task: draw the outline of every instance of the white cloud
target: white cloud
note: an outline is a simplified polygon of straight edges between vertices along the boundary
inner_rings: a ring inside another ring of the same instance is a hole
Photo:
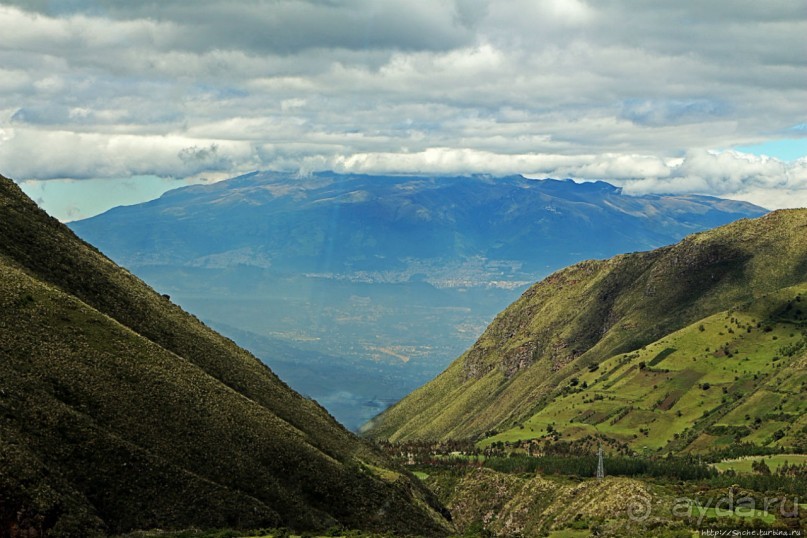
[[[807,157],[788,164],[770,157],[750,155],[734,151],[713,152],[703,151],[693,151],[680,161],[669,164],[667,176],[650,178],[640,176],[636,179],[629,179],[619,183],[624,186],[625,192],[639,194],[658,192],[667,193],[691,193],[708,194],[749,201],[771,209],[790,207],[807,207]]]
[[[166,177],[190,177],[209,171],[239,171],[239,165],[251,169],[257,164],[253,159],[252,147],[248,143],[226,140],[207,140],[176,136],[103,135],[94,133],[79,133],[64,131],[44,131],[18,128],[12,131],[6,130],[0,148],[0,162],[7,163],[8,171],[3,173],[16,179],[33,178],[45,179],[62,178],[73,178],[122,177],[151,174]]]
[[[17,92],[29,87],[32,82],[30,75],[22,69],[4,69],[0,67],[0,92],[7,93]]]
[[[236,173],[256,168],[335,169],[392,172],[523,174],[613,180],[633,192],[697,192],[752,199],[767,205],[803,204],[804,165],[711,150],[806,134],[790,127],[807,123],[806,14],[798,0],[760,3],[719,0],[703,2],[544,0],[418,0],[412,2],[265,0],[140,3],[121,0],[54,2],[19,0],[0,5],[0,172],[21,179],[104,177],[149,174],[172,176]]]

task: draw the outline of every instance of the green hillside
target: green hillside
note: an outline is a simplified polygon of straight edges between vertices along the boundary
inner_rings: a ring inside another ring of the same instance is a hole
[[[499,441],[548,438],[571,439],[599,433],[649,452],[665,449],[701,451],[738,442],[787,447],[807,446],[805,410],[805,331],[807,319],[807,210],[778,211],[756,220],[746,220],[688,237],[674,246],[597,261],[586,261],[554,274],[534,286],[494,320],[479,340],[441,375],[378,417],[366,430],[370,436],[395,440],[484,437],[483,445]]]
[[[485,468],[466,473],[453,484],[447,475],[438,474],[426,481],[437,491],[443,492],[442,499],[452,510],[458,528],[468,535],[483,528],[494,536],[544,536],[552,530],[566,529],[570,531],[581,529],[580,536],[592,536],[587,530],[590,526],[598,526],[598,535],[615,536],[648,536],[647,521],[631,521],[631,515],[639,515],[641,520],[650,519],[657,526],[661,523],[670,523],[667,507],[673,505],[672,496],[639,480],[621,477],[609,477],[603,481],[574,481],[538,475],[522,476],[500,473]],[[655,504],[654,514],[650,512]]]
[[[36,207],[10,180],[0,177],[0,471],[0,535],[24,535],[89,536],[143,529],[292,527],[298,529],[325,529],[333,526],[432,535],[447,534],[448,525],[435,498],[410,475],[398,469],[381,454],[345,430],[317,404],[292,391],[254,357],[210,329],[116,265]]]
[[[602,480],[588,478],[527,473],[504,473],[485,468],[461,471],[436,470],[424,480],[451,510],[457,527],[463,536],[493,536],[608,537],[689,538],[703,534],[706,529],[719,529],[727,535],[741,530],[753,536],[753,529],[771,531],[776,529],[785,536],[789,529],[803,528],[803,517],[791,501],[780,504],[768,496],[770,504],[759,501],[764,495],[739,485],[723,486],[726,482],[718,478],[691,483],[665,479],[659,480],[608,475]]]
[[[576,375],[549,404],[518,426],[486,439],[484,443],[546,437],[572,439],[599,434],[627,443],[636,450],[683,449],[702,451],[727,447],[738,442],[774,447],[807,450],[807,371],[805,332],[807,317],[807,285],[785,289],[737,308],[710,316],[634,352],[614,356]]]

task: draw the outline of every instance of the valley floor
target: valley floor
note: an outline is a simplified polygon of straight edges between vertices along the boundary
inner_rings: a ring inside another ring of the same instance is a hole
[[[764,454],[765,450],[757,446],[759,454],[736,458],[716,455],[644,456],[610,447],[603,458],[605,478],[596,479],[598,440],[584,442],[556,444],[540,455],[532,456],[519,449],[483,450],[472,443],[407,443],[383,445],[389,455],[396,457],[431,489],[451,512],[458,536],[555,537],[611,536],[616,537],[681,537],[704,536],[703,531],[745,532],[747,536],[802,536],[807,528],[807,455],[790,453]]]
[[[414,446],[384,445],[389,454],[396,454],[400,462],[433,491],[451,512],[457,538],[517,537],[581,538],[589,536],[679,538],[707,536],[707,532],[718,531],[727,536],[805,536],[807,522],[807,454],[770,454],[705,462],[692,456],[656,458],[633,457],[611,454],[603,459],[607,475],[602,479],[594,478],[597,456],[578,445],[558,447],[559,453],[535,457],[514,451],[505,454],[473,455],[455,449],[457,445],[420,451]],[[301,537],[390,538],[394,535],[334,529],[323,533],[296,533],[286,530],[265,530],[248,533],[225,530],[208,532],[188,531],[169,533],[134,533],[121,538],[282,538]]]

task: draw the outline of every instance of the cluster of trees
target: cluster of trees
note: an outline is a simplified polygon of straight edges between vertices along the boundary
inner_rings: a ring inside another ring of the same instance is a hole
[[[748,456],[761,456],[785,453],[785,448],[773,446],[775,447],[762,446],[746,442],[738,442],[731,445],[723,447],[718,450],[713,450],[703,457],[704,461],[715,463],[727,459],[735,459]]]
[[[595,476],[598,462],[597,449],[603,443],[609,455],[604,458],[605,475],[661,478],[680,481],[697,480],[719,487],[729,487],[735,485],[754,491],[783,492],[807,496],[807,464],[784,464],[773,473],[764,462],[754,463],[754,474],[744,475],[731,472],[719,473],[709,463],[742,457],[779,454],[783,452],[782,448],[762,447],[748,443],[738,443],[703,457],[696,456],[636,457],[627,445],[590,436],[575,441],[539,442],[535,440],[495,443],[483,449],[479,448],[472,439],[437,442],[419,441],[392,443],[379,441],[378,446],[395,460],[420,466],[438,466],[445,469],[458,469],[483,466],[499,472],[519,474],[548,474],[585,477]]]
[[[490,456],[503,453],[503,450],[493,447],[482,449],[478,448],[473,440],[467,439],[436,442],[432,441],[414,441],[400,442],[378,441],[376,445],[391,458],[403,463],[419,465],[446,465],[450,462],[454,464],[467,464],[484,456]]]
[[[429,463],[433,460],[445,461],[450,457],[459,457],[467,460],[470,456],[483,457],[505,457],[516,454],[522,454],[530,456],[556,455],[563,456],[592,456],[601,445],[608,453],[628,457],[634,453],[628,444],[604,437],[589,435],[577,440],[565,441],[553,437],[554,428],[551,424],[546,428],[550,435],[537,439],[525,439],[510,441],[496,441],[484,448],[477,447],[475,439],[465,439],[442,441],[410,441],[400,442],[378,441],[377,446],[393,459],[418,463]]]
[[[664,478],[679,480],[704,480],[718,475],[716,470],[692,457],[676,457],[655,459],[619,456],[604,457],[604,466],[606,475],[625,476],[638,476]],[[508,457],[497,457],[485,459],[484,466],[500,472],[515,473],[534,473],[578,476],[582,477],[595,476],[598,460],[597,455],[546,455],[538,457],[512,455]]]
[[[587,477],[596,475],[598,458],[596,452],[604,440],[593,437],[587,437],[576,441],[541,442],[525,440],[511,443],[497,443],[483,449],[478,448],[472,440],[456,440],[441,442],[414,441],[397,443],[382,442],[378,445],[391,457],[401,462],[422,466],[438,466],[442,468],[458,468],[482,466],[504,473],[535,473]],[[657,458],[637,457],[633,455],[628,446],[611,441],[604,444],[609,454],[604,460],[606,475],[655,477],[679,480],[702,480],[717,476],[717,471],[693,456]]]
[[[741,489],[771,493],[780,493],[801,498],[807,497],[807,481],[804,476],[783,475],[778,472],[769,474],[736,474],[727,472],[713,476],[706,481],[709,485],[719,488],[727,488],[738,485]]]
[[[786,462],[777,469],[776,474],[783,476],[789,476],[801,478],[803,480],[807,481],[807,463],[799,464],[790,464]]]

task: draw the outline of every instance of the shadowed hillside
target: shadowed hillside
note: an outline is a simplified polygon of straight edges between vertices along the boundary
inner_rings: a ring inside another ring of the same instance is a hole
[[[301,529],[322,529],[333,526],[433,535],[445,534],[448,525],[431,493],[351,434],[314,402],[294,393],[257,359],[213,331],[74,236],[72,232],[37,208],[10,180],[0,177],[0,428],[0,534],[49,531],[58,535],[85,536],[152,528],[220,527],[253,528],[283,525]]]

